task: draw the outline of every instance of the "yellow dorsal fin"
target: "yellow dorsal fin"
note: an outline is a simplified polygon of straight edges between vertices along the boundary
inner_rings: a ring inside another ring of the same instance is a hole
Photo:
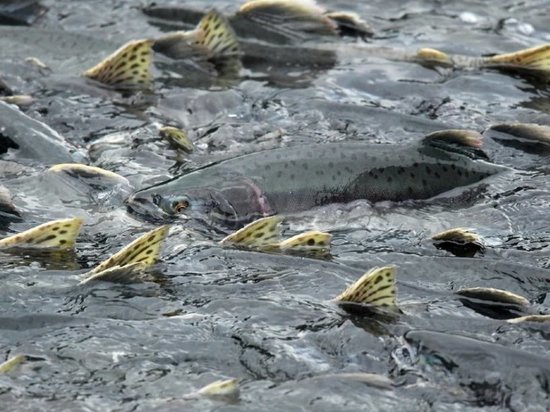
[[[259,24],[268,26],[273,30],[285,33],[291,37],[300,38],[303,33],[312,33],[322,35],[337,35],[338,27],[337,23],[324,13],[328,12],[313,0],[252,0],[247,2],[240,7],[239,14]]]
[[[439,50],[430,48],[422,48],[417,51],[416,56],[421,62],[438,64],[449,65],[453,65],[452,59],[445,53]]]
[[[164,225],[143,235],[87,273],[85,274],[86,278],[104,271],[111,268],[122,267],[136,263],[143,263],[144,267],[150,266],[156,262],[158,258],[161,244],[167,234],[169,229],[169,225]]]
[[[224,245],[231,244],[242,246],[257,247],[274,244],[280,240],[280,230],[279,225],[283,219],[279,216],[276,215],[259,219],[247,225],[241,229],[231,234],[220,241],[220,244]]]
[[[131,41],[127,43],[95,66],[89,69],[82,74],[84,76],[115,88],[128,89],[145,88],[149,87],[151,79],[151,70],[150,70],[153,52],[152,51],[153,40],[144,39]]]
[[[56,250],[66,250],[74,247],[75,239],[79,232],[82,224],[82,219],[78,218],[72,218],[68,219],[64,219],[48,222],[18,234],[0,240],[0,248],[9,248],[13,247],[30,248],[40,248]]]
[[[231,57],[239,56],[241,52],[239,44],[236,35],[228,21],[225,17],[216,11],[212,10],[205,15],[200,21],[195,31],[196,35],[195,43],[199,46],[205,48],[209,53],[212,58]]]
[[[224,380],[219,380],[211,383],[207,385],[200,389],[197,393],[204,396],[234,396],[239,393],[238,384],[238,380],[234,378]]]
[[[516,323],[529,322],[536,322],[540,323],[545,322],[550,322],[550,315],[526,315],[528,316],[524,316],[505,320],[509,323],[518,324]]]
[[[194,148],[193,144],[189,138],[186,132],[180,129],[175,127],[166,126],[159,129],[159,135],[167,140],[178,148],[188,153],[193,152]]]
[[[377,306],[396,306],[395,270],[393,266],[380,267],[376,267],[367,272],[358,280],[338,296],[334,299],[338,302],[348,302],[366,304]]]
[[[71,177],[76,178],[95,184],[98,179],[102,179],[105,183],[114,184],[121,184],[130,185],[127,179],[115,173],[98,167],[75,163],[64,163],[62,164],[57,164],[49,168],[47,172],[54,173],[64,173]]]
[[[520,50],[512,53],[500,54],[482,59],[483,65],[509,65],[512,67],[516,67],[548,72],[550,72],[550,43]]]
[[[476,244],[481,245],[482,243],[481,237],[472,229],[462,228],[459,227],[446,230],[438,233],[432,236],[432,240],[439,241],[445,241],[461,243],[472,243]]]
[[[0,364],[0,374],[7,373],[9,372],[15,367],[26,360],[26,356],[20,354],[12,357],[6,361]]]
[[[123,266],[118,266],[111,267],[97,273],[89,275],[80,282],[80,286],[92,281],[103,281],[119,283],[131,283],[140,282],[148,279],[149,278],[144,272],[148,265],[143,262],[136,262]]]
[[[279,243],[279,248],[282,250],[297,250],[320,251],[327,251],[330,249],[331,235],[327,233],[318,231],[308,231],[303,233],[302,233],[285,240]]]

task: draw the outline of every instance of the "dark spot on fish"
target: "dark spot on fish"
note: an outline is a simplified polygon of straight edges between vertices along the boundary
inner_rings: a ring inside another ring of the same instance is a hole
[[[399,167],[398,170],[398,174],[403,174],[405,171],[406,170],[402,167]]]
[[[414,162],[413,165],[413,167],[417,168],[419,165],[417,162]]]
[[[463,174],[462,170],[458,169],[460,170],[457,170],[457,172],[458,176],[462,176]]]
[[[389,278],[391,277],[391,272],[386,272],[385,275],[388,279]]]
[[[442,166],[442,168],[443,172],[447,172],[448,170],[449,169],[445,166]]]
[[[147,239],[147,243],[151,243],[151,242],[155,241],[155,236],[154,234],[148,237],[150,238]]]
[[[453,164],[452,163],[451,168],[453,171],[456,170],[456,166]]]
[[[409,186],[407,190],[408,190],[409,195],[412,195],[414,191],[413,192],[413,188]]]
[[[325,242],[323,241],[319,241],[318,244],[320,246],[325,246]]]
[[[308,238],[307,245],[312,246],[315,244],[315,240],[312,238],[310,238],[309,240]]]
[[[469,178],[470,176],[470,175],[469,171],[464,171],[464,173],[465,177]]]
[[[68,233],[68,231],[66,230],[60,230],[59,233],[63,235]]]
[[[60,239],[59,241],[60,245],[61,243],[62,245],[67,243],[67,240],[63,239]]]
[[[422,185],[425,186],[427,185],[427,181],[424,179],[422,179]]]
[[[126,51],[125,54],[124,52],[121,56],[122,59],[126,59],[127,55]]]
[[[284,162],[283,166],[284,166],[285,169],[288,169],[289,165],[289,163],[288,162]]]
[[[214,27],[214,31],[216,31],[220,28],[221,24],[221,22],[219,22],[215,24]]]
[[[334,167],[334,163],[333,162],[329,162],[328,165],[329,168],[333,168]]]
[[[71,226],[71,224],[69,223],[65,224],[64,223],[63,227],[68,228],[72,227]]]
[[[302,166],[304,170],[308,170],[308,166],[307,163],[303,163]]]
[[[137,59],[137,55],[136,54],[132,54],[129,58],[128,60],[131,61],[133,61]],[[124,59],[124,56],[123,57]]]
[[[439,179],[441,177],[439,173],[437,172],[435,172],[435,177]]]
[[[377,276],[374,283],[376,284],[380,283],[383,279],[383,277],[384,276],[381,275]]]
[[[47,238],[42,239],[42,242],[48,241],[56,238],[57,236],[54,234],[52,234],[46,237]],[[29,242],[32,242],[33,239],[28,239]]]
[[[430,175],[432,171],[430,167],[428,166],[426,166],[426,172],[429,176]]]
[[[270,169],[271,171],[271,166],[270,165],[266,165],[265,168],[265,170],[269,171]]]
[[[257,232],[259,233],[255,233],[254,236],[254,237],[258,239],[259,238],[263,237],[264,235],[264,233],[262,232]]]
[[[415,174],[411,172],[410,175],[410,177],[414,179],[415,178]]]
[[[280,178],[282,177],[283,173],[282,171],[278,171],[277,173],[277,177]]]
[[[148,255],[149,255],[154,251],[152,249],[148,249],[145,253]]]
[[[290,174],[289,178],[291,179],[289,180],[294,180],[295,179],[295,175],[294,174]]]
[[[391,183],[393,180],[391,176],[388,176],[387,181],[389,183]]]
[[[139,63],[135,63],[131,65],[130,68],[132,70],[139,68],[140,64],[139,66]]]
[[[56,226],[51,229],[52,231],[56,231],[60,229],[58,228],[60,227]]]

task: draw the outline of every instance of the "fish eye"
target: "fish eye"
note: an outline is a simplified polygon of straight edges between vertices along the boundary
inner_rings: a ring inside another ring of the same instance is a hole
[[[182,200],[178,201],[174,201],[172,204],[172,208],[175,213],[179,213],[183,211],[189,207],[189,202],[185,200]]]

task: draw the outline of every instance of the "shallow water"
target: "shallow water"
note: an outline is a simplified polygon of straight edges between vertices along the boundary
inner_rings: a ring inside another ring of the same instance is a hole
[[[99,283],[77,287],[79,275],[153,227],[127,212],[121,203],[126,193],[83,193],[43,175],[49,165],[18,158],[16,151],[2,167],[2,183],[10,190],[23,220],[3,226],[4,233],[17,232],[58,217],[79,216],[86,220],[74,254],[47,256],[1,254],[0,356],[27,353],[31,360],[0,379],[0,401],[14,410],[361,410],[545,410],[550,403],[550,326],[543,324],[513,325],[481,315],[463,305],[452,292],[465,287],[485,286],[509,290],[529,298],[538,312],[549,312],[550,268],[549,153],[530,153],[497,143],[488,133],[483,144],[491,160],[516,169],[489,179],[483,192],[457,203],[333,205],[286,218],[285,227],[288,235],[315,228],[333,234],[332,256],[324,260],[226,249],[216,244],[225,234],[194,221],[174,225],[163,249],[159,282],[130,285]],[[3,78],[16,93],[30,93],[37,98],[25,113],[48,124],[73,144],[88,149],[90,163],[121,174],[137,189],[214,161],[264,149],[316,142],[360,141],[386,143],[411,141],[435,130],[460,127],[481,130],[494,123],[517,121],[550,124],[550,89],[542,80],[490,71],[452,71],[372,58],[366,53],[341,53],[332,67],[280,67],[259,62],[245,68],[246,77],[221,82],[180,63],[163,61],[156,66],[155,94],[128,98],[94,91],[66,73],[49,74],[21,63],[18,52],[9,52],[0,64]],[[411,50],[426,46],[471,55],[510,51],[550,41],[549,1],[368,1],[325,1],[328,8],[354,10],[369,21],[377,33],[371,43]],[[130,2],[48,1],[49,12],[34,25],[51,30],[73,31],[117,45],[131,39],[158,35],[163,30],[186,25],[145,15]],[[349,315],[329,301],[370,267],[396,264],[401,316]],[[463,259],[435,248],[429,239],[433,233],[456,226],[474,227],[487,241],[486,253]],[[217,379],[239,377],[241,384],[240,400],[189,399],[184,396]],[[192,155],[180,154],[157,136],[156,123],[180,125],[188,131],[197,148]],[[396,384],[387,388],[337,375],[352,372],[376,373],[391,378]],[[58,62],[53,48],[36,48],[36,57],[47,63]],[[233,2],[215,1],[216,6],[228,13],[237,9]],[[206,8],[206,1],[186,2],[186,7]],[[76,46],[76,54],[86,55],[86,47]]]

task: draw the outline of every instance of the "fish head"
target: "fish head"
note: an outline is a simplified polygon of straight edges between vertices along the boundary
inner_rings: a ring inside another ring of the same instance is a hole
[[[138,191],[127,199],[126,203],[130,210],[148,220],[158,221],[183,220],[195,219],[207,221],[211,223],[224,222],[222,223],[237,221],[237,213],[235,209],[222,193],[210,188],[205,187],[188,189],[183,193],[168,193],[164,194],[154,188]]]

